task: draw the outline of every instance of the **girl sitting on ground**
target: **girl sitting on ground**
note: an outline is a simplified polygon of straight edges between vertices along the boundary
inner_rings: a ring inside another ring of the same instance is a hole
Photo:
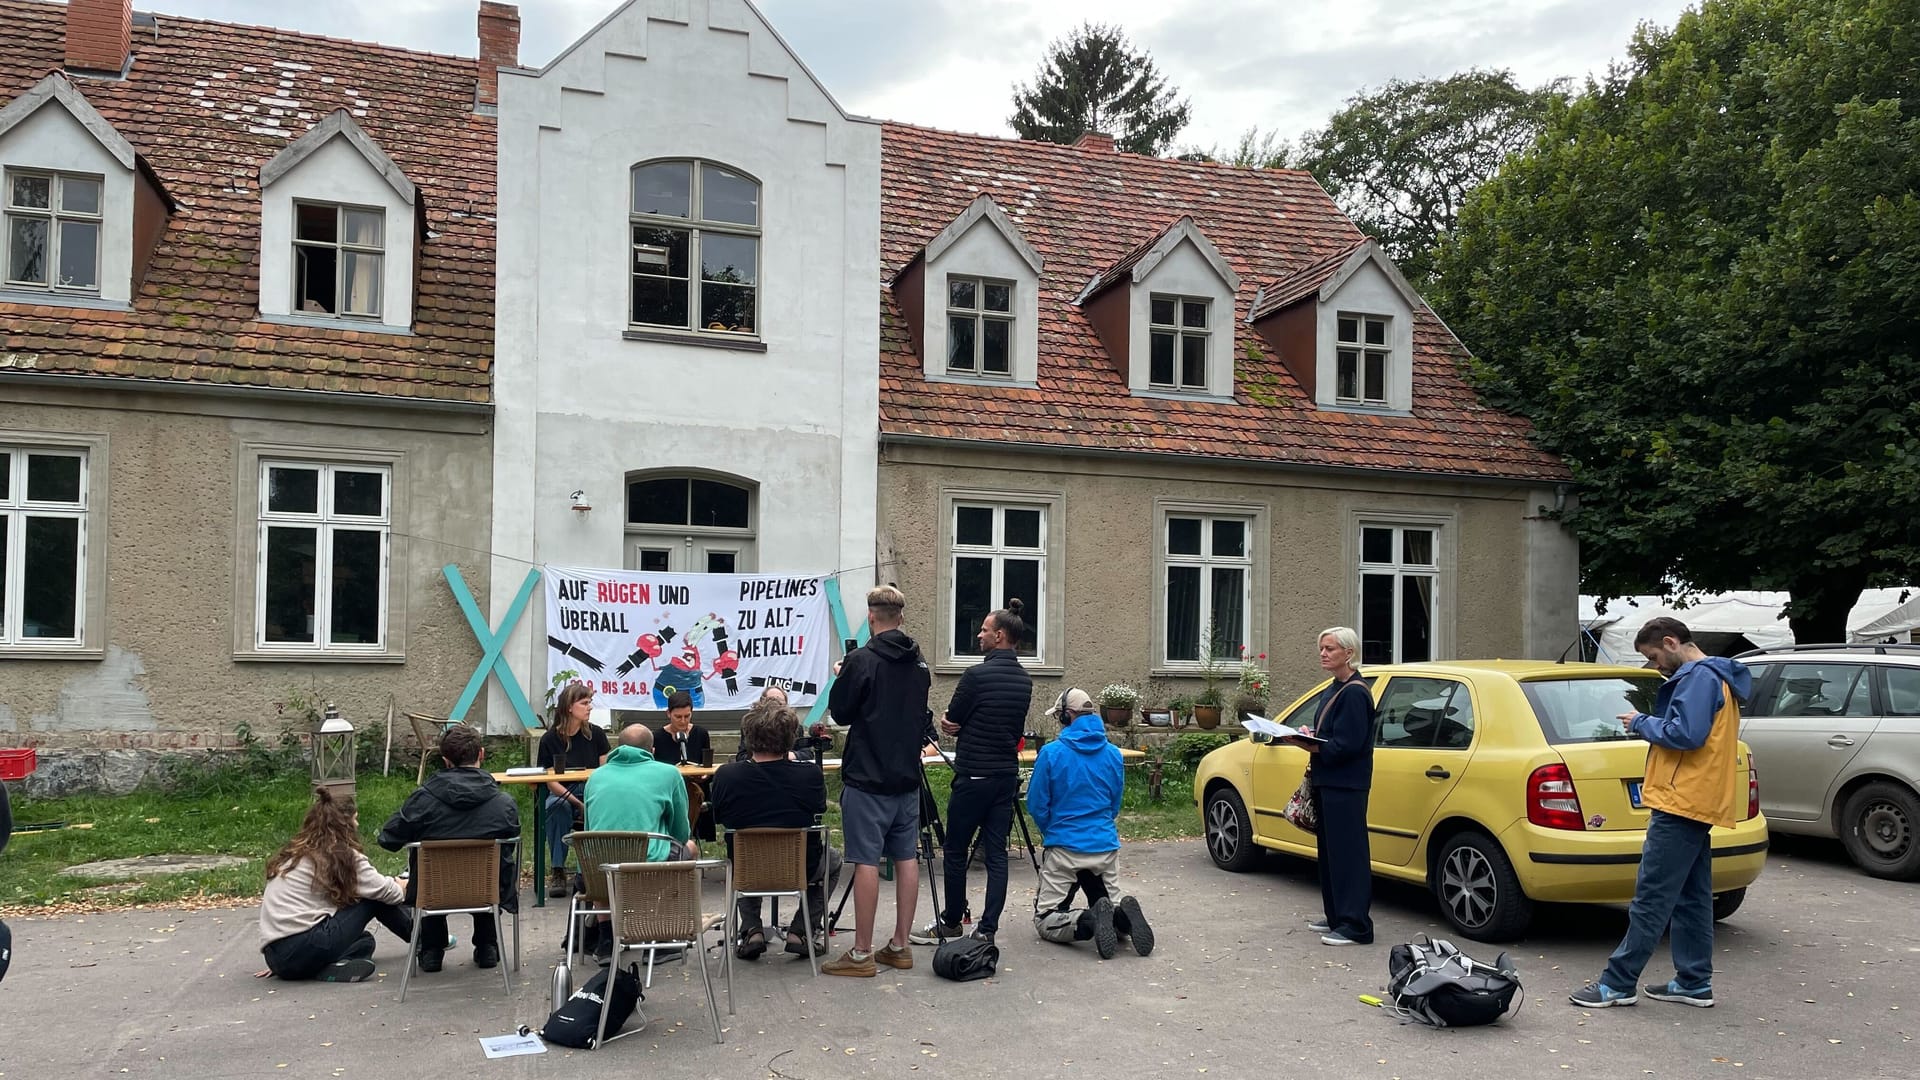
[[[361,982],[373,975],[375,939],[366,929],[376,919],[404,942],[412,938],[412,913],[402,905],[404,881],[380,874],[363,853],[353,801],[321,787],[297,834],[268,861],[260,921],[262,951],[270,971],[282,979]]]

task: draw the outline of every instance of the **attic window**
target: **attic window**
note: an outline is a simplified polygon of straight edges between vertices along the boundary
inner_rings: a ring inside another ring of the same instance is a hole
[[[1207,350],[1209,337],[1210,301],[1199,298],[1156,295],[1151,298],[1149,386],[1158,389],[1189,390],[1207,390]]]
[[[296,202],[294,248],[294,311],[300,314],[346,316],[379,318],[381,312],[384,241],[384,213],[380,210],[330,204]]]
[[[98,292],[103,181],[101,177],[8,170],[6,174],[5,227],[5,278],[6,284],[72,292]]]
[[[1013,285],[1009,282],[950,275],[948,279],[948,369],[950,373],[1009,377],[1011,373],[1012,306]]]
[[[1339,402],[1384,406],[1387,402],[1387,378],[1391,347],[1390,320],[1386,317],[1345,313],[1337,315],[1336,352],[1336,398]]]

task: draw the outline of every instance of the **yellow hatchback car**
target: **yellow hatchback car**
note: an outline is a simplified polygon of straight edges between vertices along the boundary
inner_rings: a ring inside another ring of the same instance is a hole
[[[1373,873],[1430,887],[1447,918],[1462,934],[1480,941],[1512,940],[1528,929],[1534,902],[1624,903],[1632,899],[1649,813],[1639,802],[1648,744],[1623,734],[1617,714],[1650,709],[1662,678],[1648,669],[1587,664],[1516,661],[1463,661],[1371,667],[1363,672],[1376,701],[1375,769],[1367,812]],[[1265,849],[1314,858],[1317,838],[1286,821],[1281,812],[1303,778],[1309,755],[1292,746],[1239,739],[1206,755],[1194,784],[1210,856],[1218,867],[1237,872],[1254,868]],[[1742,742],[1737,759],[1749,780],[1743,820],[1712,832],[1716,920],[1732,915],[1763,868],[1769,830],[1759,810],[1758,781],[1749,748]],[[1290,726],[1312,728],[1322,683],[1277,719]]]

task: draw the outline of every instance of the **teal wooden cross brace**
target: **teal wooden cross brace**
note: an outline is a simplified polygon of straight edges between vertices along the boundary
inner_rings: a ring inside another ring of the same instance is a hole
[[[455,723],[461,722],[484,686],[489,672],[496,675],[509,702],[527,729],[538,729],[541,724],[502,653],[509,634],[520,618],[540,579],[540,573],[537,569],[529,571],[497,630],[491,630],[455,564],[447,564],[442,570],[470,627],[483,649],[483,656],[448,718]]]
[[[838,577],[825,579],[824,587],[836,640],[842,642],[851,637],[862,646],[868,641],[870,634],[868,623],[864,619],[855,633],[850,627],[840,591]],[[829,692],[837,676],[830,671],[826,681],[810,710],[807,719],[809,725],[823,719],[828,707]]]

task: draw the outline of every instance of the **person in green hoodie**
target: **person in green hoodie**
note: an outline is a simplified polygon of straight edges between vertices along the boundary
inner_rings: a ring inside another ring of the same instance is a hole
[[[689,808],[685,781],[677,767],[657,760],[652,752],[655,733],[644,724],[630,724],[619,733],[619,744],[588,780],[585,788],[586,826],[593,831],[645,831],[672,836],[674,845],[656,839],[649,848],[649,861],[664,861],[676,858],[698,859],[698,846],[690,841]]]

